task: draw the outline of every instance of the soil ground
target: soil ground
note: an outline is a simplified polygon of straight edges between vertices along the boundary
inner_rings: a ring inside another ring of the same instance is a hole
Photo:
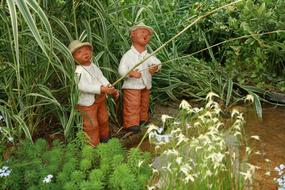
[[[266,105],[263,109],[263,118],[261,122],[257,117],[252,109],[251,109],[246,112],[245,117],[246,121],[247,121],[245,129],[246,133],[249,137],[253,135],[257,135],[260,137],[260,141],[250,142],[250,146],[254,148],[254,152],[251,157],[251,163],[261,168],[257,171],[255,177],[254,190],[277,190],[277,187],[273,179],[278,176],[275,170],[273,169],[281,164],[285,164],[285,107],[275,107],[271,105]],[[271,175],[266,175],[269,171]]]

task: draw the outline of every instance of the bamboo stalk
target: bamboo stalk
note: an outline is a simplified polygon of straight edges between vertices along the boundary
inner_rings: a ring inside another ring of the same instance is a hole
[[[191,23],[181,31],[166,42],[163,44],[149,55],[149,56],[146,57],[141,61],[132,67],[128,72],[113,83],[112,86],[114,86],[126,77],[127,77],[129,73],[148,59],[155,54],[172,41],[178,37],[182,34],[192,26],[201,20],[218,11],[225,8],[233,5],[237,3],[242,1],[243,0],[238,0],[220,7],[209,12],[204,15],[203,15],[199,17]]]

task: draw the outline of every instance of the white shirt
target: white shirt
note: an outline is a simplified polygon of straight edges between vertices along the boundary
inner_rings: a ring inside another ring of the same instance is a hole
[[[158,65],[159,63],[159,68],[161,67],[160,65],[161,61],[157,58],[154,56],[152,56],[149,58],[136,68],[137,69],[141,72],[141,78],[127,77],[125,79],[122,88],[125,89],[145,89],[143,88],[151,89],[152,85],[152,76],[147,68],[153,65]],[[119,66],[118,71],[121,76],[124,76],[132,68],[138,63],[150,55],[146,50],[140,54],[132,45],[131,49],[126,52],[123,56],[120,62]]]
[[[95,64],[91,63],[90,65],[86,66],[81,65],[77,65],[76,68],[75,72],[77,77],[78,88],[80,92],[78,103],[80,105],[84,106],[88,106],[92,105],[95,101],[95,94],[101,94],[101,90],[100,89],[102,85],[105,86],[111,83],[104,77],[102,72]]]

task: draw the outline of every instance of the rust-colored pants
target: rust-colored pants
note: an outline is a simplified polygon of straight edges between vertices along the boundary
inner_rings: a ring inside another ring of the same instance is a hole
[[[124,92],[123,99],[123,126],[124,128],[128,128],[132,126],[138,126],[140,123],[140,121],[146,121],[146,123],[149,119],[149,102],[150,90],[146,89],[139,90],[131,89],[124,89],[123,92]]]
[[[77,105],[77,109],[78,109],[82,117],[83,121],[83,129],[85,133],[89,139],[90,145],[95,146],[100,143],[100,140],[105,140],[109,138],[110,133],[107,108],[106,107],[106,95],[99,95],[96,99],[93,105],[89,106],[85,106]]]

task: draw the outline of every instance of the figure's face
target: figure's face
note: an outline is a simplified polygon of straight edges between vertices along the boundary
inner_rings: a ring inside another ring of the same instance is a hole
[[[88,46],[84,46],[80,48],[73,53],[73,56],[76,61],[82,65],[89,65],[91,62],[92,55],[92,51],[90,47]]]
[[[151,38],[151,32],[149,30],[142,28],[138,28],[140,29],[137,29],[131,32],[131,36],[133,43],[136,43],[142,46],[146,46],[149,42]]]

